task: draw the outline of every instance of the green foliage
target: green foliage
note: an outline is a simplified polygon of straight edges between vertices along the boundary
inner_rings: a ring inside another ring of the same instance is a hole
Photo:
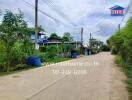
[[[50,57],[48,58],[54,59],[56,55],[60,52],[60,48],[58,46],[54,45],[51,45],[46,47],[47,55]]]
[[[80,49],[75,48],[71,51],[78,54],[79,56],[81,52]]]
[[[114,54],[120,54],[123,60],[123,61],[127,62],[132,63],[132,18],[130,18],[127,23],[125,27],[121,29],[122,30],[115,33],[117,34],[114,35],[107,41],[110,47],[111,47]]]
[[[91,50],[92,54],[96,54],[98,50],[97,48],[92,48]]]
[[[90,39],[89,38],[89,42],[92,54],[95,54],[99,52],[99,51],[103,51],[104,47],[104,43],[101,41],[94,38]]]
[[[70,58],[58,57],[56,57],[56,58],[49,61],[49,62],[54,63],[60,62],[72,59]]]
[[[44,46],[40,46],[39,48],[41,52],[46,52],[46,47]]]
[[[0,26],[0,38],[1,42],[0,42],[3,47],[2,47],[4,51],[3,50],[4,57],[0,57],[0,59],[4,59],[4,62],[1,61],[0,63],[3,63],[3,65],[8,72],[10,68],[10,67],[15,64],[21,63],[25,62],[23,60],[27,55],[32,54],[33,51],[32,50],[31,43],[29,42],[30,40],[28,32],[29,32],[29,27],[28,29],[26,21],[24,21],[23,13],[20,11],[19,10],[19,14],[14,14],[10,11],[7,10],[4,15],[2,22],[2,24]]]
[[[121,65],[122,64],[121,61],[122,61],[120,56],[115,56],[115,63]]]
[[[124,62],[123,59],[121,58],[121,56],[118,55],[115,57],[115,62],[117,64],[123,68],[123,70],[125,73],[127,77],[126,82],[127,83],[127,88],[130,94],[130,98],[132,98],[132,64],[127,62]],[[131,100],[131,99],[130,100]]]
[[[104,44],[100,47],[101,51],[110,51],[110,49],[108,45]]]
[[[39,26],[38,27],[38,32],[45,32],[45,31],[41,25]],[[35,28],[31,27],[30,29],[29,27],[29,33],[34,33],[35,32]]]
[[[72,48],[72,45],[70,44],[64,44],[64,42],[61,46],[61,47],[64,53],[65,52],[70,52]]]
[[[50,58],[49,57],[47,53],[48,52],[39,52],[38,56],[41,58],[41,62],[48,62]]]
[[[20,43],[21,42],[16,42],[12,49],[11,54],[12,55],[11,60],[11,65],[15,65],[20,63],[23,64],[21,63],[26,63],[26,58],[31,55],[33,55],[33,51],[34,49],[33,44],[32,44],[28,41],[27,41]]]
[[[62,38],[63,43],[64,42],[68,42],[73,41],[73,38],[69,32],[68,32],[64,33],[64,34]]]
[[[51,39],[61,39],[61,37],[60,37],[55,33],[51,33],[50,37],[48,38]]]
[[[32,67],[25,64],[19,64],[17,65],[13,68],[12,67],[12,71],[21,70]]]
[[[111,51],[112,54],[118,54],[119,51],[118,50],[115,46],[112,46]]]

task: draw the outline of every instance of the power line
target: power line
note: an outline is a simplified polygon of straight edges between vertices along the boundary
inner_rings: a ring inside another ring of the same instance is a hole
[[[74,26],[77,26],[75,24],[71,23],[71,20],[63,13],[62,12],[54,3],[52,0],[43,0],[41,1],[45,3],[43,4],[46,4],[48,6],[59,15],[66,20],[71,24]]]
[[[66,26],[68,25],[59,20],[51,16],[40,9],[38,9],[39,12],[46,16],[50,18],[56,22],[59,23],[61,23]],[[29,7],[33,9],[35,9],[35,7],[31,4],[28,2],[24,0],[22,1],[28,5],[28,7]]]
[[[127,8],[125,13],[120,23],[120,25],[121,25],[126,17],[127,14],[131,6],[130,5],[132,4],[132,0],[130,0],[128,8]]]

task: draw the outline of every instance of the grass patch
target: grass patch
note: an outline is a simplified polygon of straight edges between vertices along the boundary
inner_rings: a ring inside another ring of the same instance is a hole
[[[115,56],[115,63],[121,65],[122,64],[121,57],[119,56]]]
[[[16,66],[9,70],[11,71],[8,72],[4,71],[0,71],[0,76],[10,75],[11,74],[20,72],[32,69],[36,68],[36,67],[25,65],[27,64],[19,64]],[[41,64],[43,65],[40,66],[44,66],[47,64],[45,63],[51,64],[64,61],[70,60],[73,58],[56,58],[54,59],[50,59],[46,62]]]
[[[48,64],[51,64],[61,62],[73,59],[71,58],[57,58],[48,60],[47,61],[42,63],[42,66],[44,66]]]
[[[126,82],[128,85],[132,86],[132,79],[127,79]]]
[[[12,74],[20,72],[25,71],[36,68],[34,67],[28,67],[30,68],[20,69],[22,70],[17,70],[6,72],[0,72],[0,76],[3,76]]]
[[[55,63],[65,61],[73,59],[71,58],[56,58],[51,60],[48,62]]]

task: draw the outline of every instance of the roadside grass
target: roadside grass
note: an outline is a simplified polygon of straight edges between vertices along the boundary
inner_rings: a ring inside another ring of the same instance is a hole
[[[125,82],[126,82],[127,86],[126,87],[129,93],[130,100],[132,100],[132,64],[122,61],[121,57],[117,55],[115,58],[115,63],[122,67],[124,73],[126,74],[127,78]]]
[[[51,59],[46,61],[42,63],[42,66],[44,66],[56,63],[65,61],[73,59],[71,58],[54,58],[56,59]]]
[[[47,63],[55,63],[65,61],[73,59],[71,58],[63,58],[59,57],[61,58],[50,59],[52,60],[47,61]]]
[[[7,71],[3,72],[0,72],[0,76],[4,76],[16,73],[29,70],[32,69],[36,68],[34,67],[30,67],[28,68],[27,66],[27,68],[19,70],[17,70],[6,72]]]
[[[12,74],[20,72],[29,70],[34,69],[39,67],[29,66],[27,65],[27,68],[26,65],[26,64],[23,64],[19,66],[19,69],[18,67],[10,70],[9,72],[4,71],[0,71],[0,76],[3,76]],[[41,64],[41,67],[43,67],[48,64],[50,65],[51,64],[65,61],[73,59],[71,58],[56,58],[54,59],[50,59],[46,61],[46,62]]]

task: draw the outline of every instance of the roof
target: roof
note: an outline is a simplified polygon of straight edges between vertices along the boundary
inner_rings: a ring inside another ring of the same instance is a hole
[[[114,10],[122,10],[126,9],[118,5],[112,7],[109,9]]]
[[[49,42],[45,42],[45,44],[62,44],[62,42],[53,41],[55,42],[47,41]],[[81,42],[79,41],[75,41],[71,42],[63,42],[66,44],[81,44]]]
[[[79,41],[73,41],[71,42],[63,42],[65,43],[76,44],[81,44],[83,42]]]
[[[45,33],[43,32],[39,32],[38,35],[45,35]],[[35,32],[31,33],[33,35],[36,33],[33,33]]]

